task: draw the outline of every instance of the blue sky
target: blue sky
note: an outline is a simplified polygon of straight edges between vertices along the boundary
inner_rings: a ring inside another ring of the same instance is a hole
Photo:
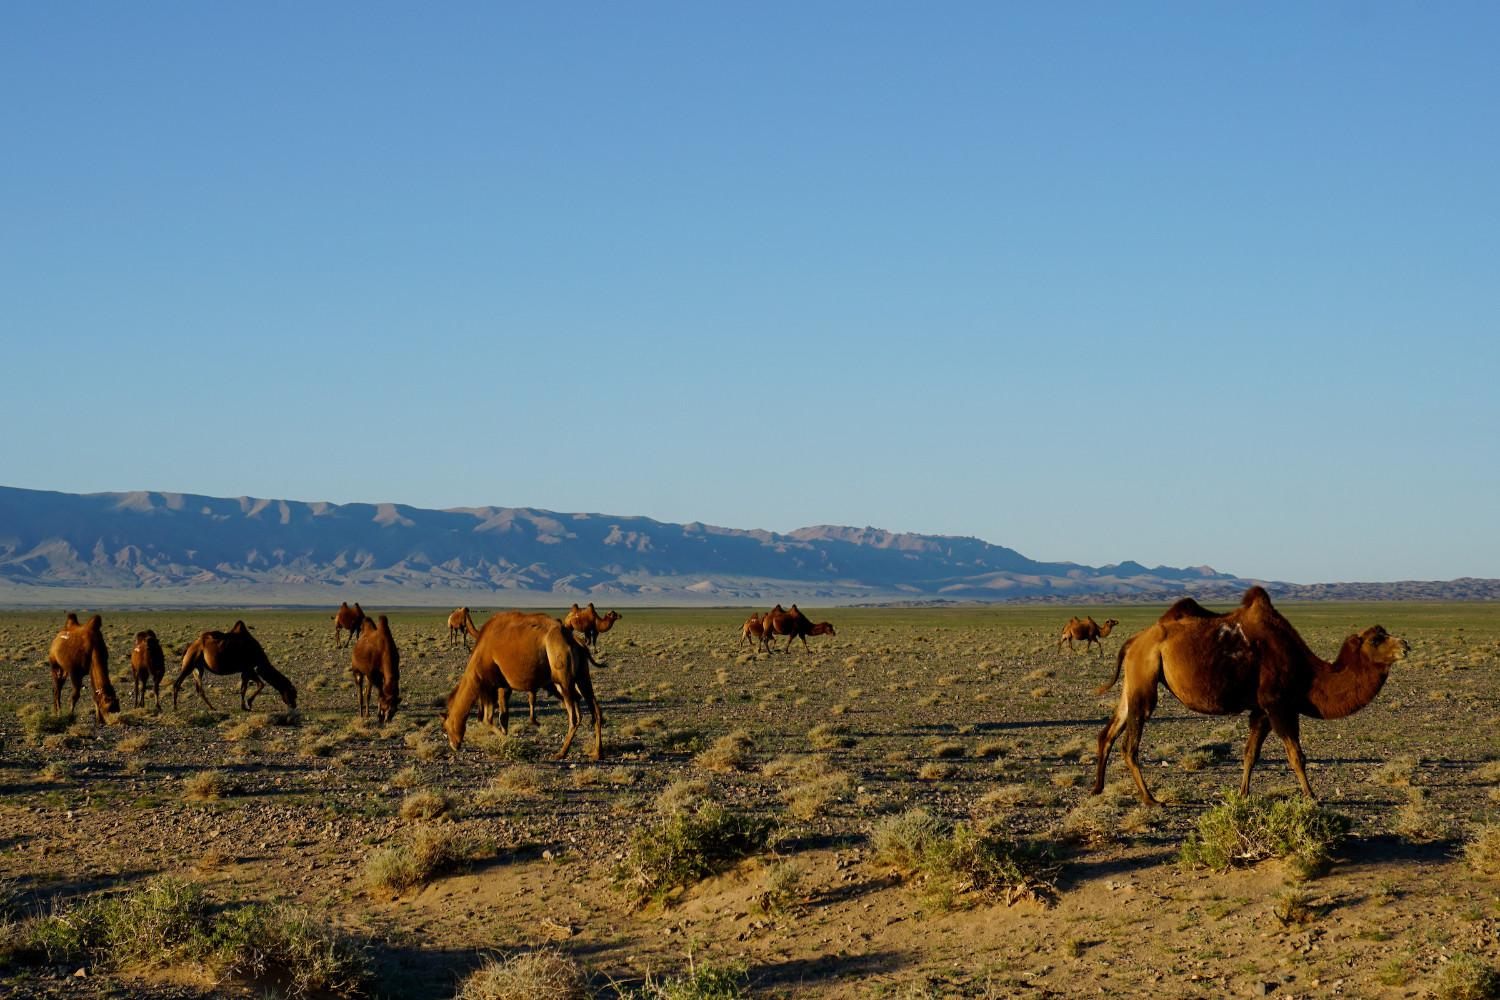
[[[426,506],[528,505],[785,530],[821,522],[982,537],[1038,559],[1188,565],[1298,582],[1500,576],[1500,414],[1497,6],[1478,4],[856,4],[10,4],[0,8],[0,357],[0,484],[80,492],[139,489]]]

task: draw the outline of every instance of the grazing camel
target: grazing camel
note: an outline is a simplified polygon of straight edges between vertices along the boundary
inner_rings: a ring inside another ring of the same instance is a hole
[[[779,604],[761,619],[763,629],[769,638],[779,635],[788,636],[785,651],[789,651],[794,640],[800,638],[804,645],[804,650],[811,650],[806,641],[808,636],[826,635],[837,635],[833,627],[829,622],[812,623],[794,603],[789,611],[784,611]]]
[[[377,701],[377,717],[382,724],[391,720],[401,701],[399,689],[399,652],[389,627],[387,616],[381,613],[376,621],[366,618],[362,624],[362,634],[353,647],[351,668],[358,685],[358,697],[361,719],[369,717],[370,701]]]
[[[210,710],[214,710],[201,681],[205,670],[221,676],[237,674],[241,676],[241,709],[248,711],[266,683],[271,684],[289,708],[296,708],[297,691],[291,681],[271,664],[263,649],[242,621],[237,621],[228,632],[211,631],[202,633],[189,647],[183,656],[181,671],[172,683],[173,711],[177,710],[179,687],[190,672],[194,675],[196,690]],[[246,697],[247,687],[252,680],[258,683],[255,692]]]
[[[354,641],[361,632],[362,623],[366,620],[366,616],[357,601],[351,608],[347,602],[343,602],[333,617],[335,624],[335,634],[336,648],[340,648]],[[341,631],[347,631],[348,635],[344,641],[340,642]]]
[[[453,648],[461,636],[466,649],[471,649],[470,637],[477,637],[478,633],[470,616],[470,610],[467,606],[457,609],[451,613],[448,619],[449,635],[449,649]]]
[[[498,701],[500,712],[500,732],[508,733],[508,702],[511,691],[549,691],[562,699],[569,718],[569,731],[555,760],[566,757],[580,722],[579,699],[586,701],[592,709],[595,738],[593,759],[600,759],[602,748],[601,713],[592,688],[589,667],[598,664],[583,645],[560,622],[542,615],[507,612],[495,615],[484,624],[459,685],[450,693],[442,716],[451,747],[456,750],[462,745],[469,713],[476,702]]]
[[[154,631],[149,629],[136,633],[136,643],[131,652],[131,665],[134,682],[134,707],[143,708],[148,680],[152,685],[157,711],[160,712],[160,684],[165,672],[164,653]]]
[[[1212,615],[1189,598],[1177,602],[1158,622],[1129,639],[1119,651],[1114,677],[1097,691],[1102,694],[1124,673],[1120,698],[1112,718],[1099,733],[1096,778],[1092,794],[1103,791],[1106,763],[1114,739],[1124,731],[1123,755],[1145,805],[1159,805],[1147,789],[1136,761],[1142,727],[1156,706],[1158,685],[1163,683],[1189,710],[1218,716],[1250,712],[1240,794],[1248,794],[1251,773],[1266,735],[1272,729],[1281,737],[1305,795],[1315,798],[1306,775],[1300,741],[1300,715],[1323,719],[1343,718],[1368,704],[1384,685],[1391,664],[1407,655],[1410,644],[1375,625],[1347,638],[1333,664],[1314,655],[1290,623],[1276,611],[1263,587],[1249,588],[1240,607],[1225,615]]]
[[[54,684],[54,710],[60,712],[60,697],[64,679],[70,679],[73,687],[70,715],[75,714],[85,672],[89,675],[97,721],[105,725],[107,714],[119,712],[119,701],[108,673],[108,651],[102,633],[102,617],[96,614],[86,623],[80,626],[76,614],[68,612],[64,626],[49,647],[48,660]]]
[[[582,609],[574,602],[570,611],[562,620],[563,625],[568,628],[583,633],[583,642],[597,650],[597,640],[600,633],[608,631],[621,616],[618,612],[613,610],[602,616],[597,613],[594,605],[591,601],[586,609]]]
[[[741,639],[739,645],[751,644],[758,651],[768,651],[770,642],[772,637],[765,625],[765,620],[757,613],[753,613],[750,619],[742,626]]]
[[[1090,616],[1083,619],[1072,617],[1064,627],[1057,645],[1057,653],[1061,651],[1062,646],[1065,641],[1071,651],[1076,651],[1073,644],[1074,640],[1085,640],[1085,654],[1091,645],[1095,644],[1099,645],[1099,654],[1103,655],[1101,639],[1108,636],[1119,621],[1114,619],[1107,619],[1103,626],[1098,625]]]

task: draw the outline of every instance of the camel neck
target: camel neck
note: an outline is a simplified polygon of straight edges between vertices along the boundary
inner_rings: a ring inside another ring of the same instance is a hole
[[[1363,656],[1349,654],[1347,650],[1340,653],[1339,659],[1331,664],[1316,659],[1313,680],[1308,693],[1308,700],[1319,718],[1336,719],[1352,714],[1367,705],[1380,691],[1388,675],[1387,667],[1372,663]]]

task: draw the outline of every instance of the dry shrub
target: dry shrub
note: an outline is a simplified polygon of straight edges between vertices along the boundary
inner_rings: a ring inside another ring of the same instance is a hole
[[[870,840],[876,858],[920,879],[927,895],[941,908],[952,908],[965,893],[987,902],[1014,902],[1021,899],[1039,899],[1051,894],[1060,865],[1051,846],[1041,843],[1015,840],[991,833],[981,833],[963,822],[955,825],[917,809],[882,819],[872,828]]]
[[[421,773],[415,766],[408,766],[396,774],[392,779],[392,784],[400,788],[407,788],[414,787],[423,781]]]
[[[1116,833],[1120,825],[1123,813],[1119,807],[1100,797],[1090,797],[1069,811],[1058,823],[1053,831],[1053,835],[1063,842],[1090,848],[1096,848],[1113,843],[1118,839]]]
[[[461,869],[479,852],[479,845],[472,839],[451,826],[419,828],[406,844],[374,852],[367,863],[367,876],[373,885],[401,891],[428,881],[440,874]]]
[[[402,802],[399,808],[399,814],[404,818],[410,820],[432,820],[452,810],[455,804],[454,800],[446,793],[431,789],[427,789],[407,796]]]
[[[543,949],[488,962],[464,980],[455,996],[455,1000],[576,1000],[586,995],[586,982],[583,972],[574,961],[556,949]]]
[[[762,875],[759,891],[752,897],[753,904],[762,914],[775,915],[784,911],[794,898],[803,872],[798,866],[791,862],[776,862],[766,867]]]
[[[845,772],[833,772],[795,786],[783,793],[781,797],[787,805],[788,813],[797,819],[805,821],[826,814],[833,803],[852,794],[853,784]]]
[[[753,742],[753,738],[743,730],[738,730],[719,739],[708,749],[699,754],[694,760],[695,766],[705,770],[723,773],[747,771],[753,762],[750,753]]]
[[[1012,753],[1014,748],[1009,740],[992,740],[980,744],[976,750],[977,756],[985,758],[1003,758]]]
[[[1460,953],[1445,965],[1437,983],[1430,993],[1434,1000],[1497,1000],[1500,996],[1500,968],[1490,965],[1474,953]]]
[[[831,773],[835,770],[832,760],[825,755],[813,754],[784,754],[761,766],[761,774],[766,777],[787,777],[807,780]]]
[[[153,747],[154,742],[149,735],[140,734],[123,739],[116,744],[116,749],[123,753],[130,754],[140,753]]]
[[[1479,783],[1492,785],[1500,784],[1500,761],[1488,761],[1481,765],[1475,770],[1474,777]]]
[[[667,786],[657,797],[653,805],[657,812],[666,815],[671,815],[695,812],[710,800],[711,794],[708,784],[700,779],[681,779]]]
[[[1052,785],[1061,788],[1071,788],[1076,787],[1082,784],[1084,780],[1083,776],[1075,771],[1065,771],[1051,776],[1049,780]]]
[[[1410,755],[1401,755],[1389,761],[1371,773],[1369,780],[1374,783],[1395,786],[1410,786],[1418,764],[1417,757]]]
[[[676,887],[685,886],[721,871],[731,864],[760,850],[772,837],[774,821],[710,805],[691,815],[675,815],[661,825],[636,830],[632,836],[627,857],[612,870],[613,880],[639,903],[651,899],[662,899]]]
[[[963,757],[966,752],[965,747],[960,743],[941,741],[931,744],[931,751],[934,756],[941,758]]]
[[[1451,838],[1454,832],[1452,825],[1431,800],[1427,788],[1411,787],[1407,789],[1407,801],[1396,808],[1396,816],[1392,826],[1397,833],[1409,840],[1424,842]]]
[[[231,726],[224,731],[223,738],[227,741],[233,742],[251,739],[259,739],[264,732],[264,723],[258,720],[250,719]]]
[[[498,772],[485,787],[476,794],[475,800],[482,804],[492,804],[518,798],[536,798],[542,795],[547,785],[547,774],[539,768],[529,765],[513,765]]]
[[[1094,748],[1094,743],[1081,737],[1072,739],[1058,750],[1058,755],[1065,760],[1080,760]]]
[[[813,746],[822,749],[845,748],[854,746],[857,742],[854,738],[848,735],[850,729],[846,724],[838,723],[822,723],[810,729],[807,735]]]
[[[227,775],[222,770],[212,769],[199,772],[185,779],[183,784],[185,798],[196,801],[205,801],[219,799],[228,792],[230,784]]]
[[[1281,858],[1303,876],[1313,873],[1330,859],[1334,848],[1346,837],[1353,823],[1349,817],[1328,810],[1300,797],[1291,799],[1245,796],[1226,791],[1223,803],[1201,815],[1197,828],[1180,850],[1180,859],[1185,865],[1211,868],[1221,871],[1271,858]]]
[[[1480,873],[1490,875],[1500,875],[1500,823],[1487,823],[1473,828],[1464,845],[1465,857],[1472,868]]]
[[[74,772],[71,765],[63,761],[52,761],[43,767],[39,773],[40,780],[51,782],[64,782],[72,779]]]
[[[543,756],[544,751],[536,740],[510,735],[499,735],[487,729],[481,728],[474,733],[472,743],[486,759],[512,763],[527,763],[536,761]]]
[[[929,780],[944,780],[952,777],[958,773],[959,769],[956,765],[942,762],[929,762],[919,769],[918,777]]]
[[[1304,925],[1312,922],[1318,918],[1320,914],[1317,908],[1313,905],[1312,896],[1305,885],[1290,885],[1276,893],[1273,903],[1273,913],[1284,926],[1295,924]]]

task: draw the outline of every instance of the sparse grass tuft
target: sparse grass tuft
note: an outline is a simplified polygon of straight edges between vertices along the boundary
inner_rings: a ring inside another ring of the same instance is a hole
[[[44,736],[65,733],[71,722],[70,714],[63,712],[52,712],[44,709],[34,711],[22,717],[22,727],[28,743],[35,745],[39,744]]]
[[[1430,800],[1428,789],[1410,786],[1407,790],[1407,801],[1397,807],[1393,829],[1404,838],[1420,842],[1447,839],[1455,835],[1452,825]]]
[[[586,981],[582,970],[572,959],[555,949],[542,949],[488,962],[464,980],[455,996],[455,1000],[576,1000],[586,995]]]
[[[749,770],[753,762],[750,752],[754,739],[742,730],[738,730],[719,739],[708,749],[697,756],[694,761],[695,766],[705,770],[723,773],[732,772],[740,772]]]
[[[399,806],[399,812],[402,817],[409,820],[431,820],[451,811],[455,805],[454,800],[444,792],[430,789],[408,795]]]
[[[668,816],[695,812],[710,799],[710,790],[708,784],[700,779],[680,779],[667,786],[656,798],[654,805],[657,812]]]
[[[1389,761],[1373,772],[1370,777],[1370,781],[1377,784],[1400,786],[1410,786],[1418,763],[1417,757],[1410,755],[1401,755]]]
[[[1091,796],[1082,801],[1060,820],[1054,829],[1054,836],[1064,842],[1090,848],[1096,848],[1113,843],[1118,839],[1117,832],[1121,824],[1123,812],[1120,808],[1102,797]]]
[[[1488,823],[1474,827],[1464,845],[1465,858],[1475,871],[1488,875],[1500,875],[1500,823]]]
[[[184,779],[184,797],[194,801],[207,801],[216,800],[224,796],[229,790],[230,782],[227,774],[221,770],[211,769],[199,772]]]
[[[984,901],[1012,903],[1020,899],[1037,899],[1051,894],[1060,865],[1053,849],[1048,845],[981,833],[963,822],[955,825],[917,808],[876,822],[870,837],[876,858],[921,879],[926,892],[941,908],[953,908],[962,894],[969,893]]]
[[[795,896],[797,887],[803,875],[803,870],[791,862],[777,862],[768,866],[763,873],[759,891],[752,898],[753,903],[760,912],[769,915],[779,914],[785,910]]]
[[[442,874],[462,869],[479,851],[479,846],[469,837],[450,826],[419,828],[406,844],[377,851],[368,860],[365,872],[373,885],[397,891],[402,891],[429,881]]]
[[[1284,926],[1308,924],[1317,919],[1320,914],[1312,904],[1312,897],[1306,885],[1288,885],[1276,893],[1273,904],[1273,913]]]
[[[474,798],[481,804],[491,804],[521,798],[533,798],[542,796],[547,784],[547,773],[533,765],[519,764],[505,768],[492,778],[488,786],[478,792]]]
[[[1471,953],[1461,953],[1447,963],[1431,993],[1434,1000],[1497,1000],[1500,996],[1500,969]]]
[[[538,741],[517,736],[497,735],[486,729],[481,729],[474,734],[472,742],[487,759],[512,763],[529,763],[540,759],[544,752]]]
[[[632,836],[628,855],[612,872],[615,883],[640,903],[650,899],[662,899],[674,889],[698,881],[759,850],[771,839],[774,824],[771,820],[714,806],[705,806],[696,814],[675,816],[660,825],[637,830]]]
[[[1353,823],[1349,817],[1330,811],[1304,799],[1279,799],[1245,796],[1226,791],[1224,803],[1203,813],[1197,828],[1180,850],[1180,860],[1189,866],[1206,867],[1221,871],[1271,858],[1282,858],[1299,874],[1310,875],[1330,859],[1332,850],[1346,837]]]

